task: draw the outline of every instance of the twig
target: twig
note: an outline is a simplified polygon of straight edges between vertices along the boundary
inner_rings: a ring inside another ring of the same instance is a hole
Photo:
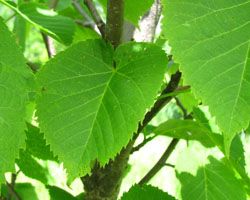
[[[11,184],[10,184],[13,189],[14,187],[17,175],[13,173],[12,172],[11,179]],[[10,192],[7,198],[7,200],[10,200],[12,196],[12,192],[11,194]]]
[[[169,163],[165,163],[165,167],[166,166],[170,167],[175,168],[175,165],[173,165]]]
[[[23,200],[21,198],[15,190],[13,186],[12,188],[12,185],[7,182],[6,183],[6,187],[11,195],[12,196],[17,200]]]
[[[158,161],[148,173],[143,177],[139,183],[141,185],[142,185],[146,183],[159,172],[161,168],[165,165],[167,160],[175,148],[178,143],[180,139],[174,138],[173,138],[171,142],[161,157]],[[179,102],[176,104],[183,110],[184,114],[184,119],[192,119],[192,117],[193,116],[185,114],[187,113],[186,110],[183,105]]]
[[[108,0],[107,3],[107,20],[105,32],[105,39],[106,41],[110,41],[114,47],[115,48],[116,48],[120,45],[122,41],[122,37],[124,21],[124,0]],[[88,0],[84,0],[86,1]]]
[[[54,46],[53,39],[44,33],[42,33],[43,40],[45,44],[47,50],[48,56],[49,58],[53,58],[56,53],[56,51]]]
[[[47,50],[48,56],[49,58],[53,58],[56,53],[55,47],[54,46],[53,39],[49,36],[44,33],[42,33],[43,40],[45,44]],[[50,0],[49,7],[50,8],[55,10],[58,2],[60,0]]]
[[[50,0],[49,7],[50,8],[55,10],[56,7],[59,1],[60,0]]]
[[[74,0],[72,3],[73,5],[78,11],[86,20],[86,22],[81,21],[82,26],[84,22],[85,25],[87,23],[89,27],[93,28],[94,30],[95,24],[95,23],[89,16],[82,8],[77,0]],[[75,20],[76,23],[80,22],[80,20]]]
[[[167,160],[175,148],[177,144],[179,141],[179,139],[174,138],[169,145],[166,150],[163,154],[159,160],[149,172],[143,177],[139,183],[140,186],[141,184],[141,186],[149,181],[165,164]]]
[[[95,24],[93,25],[92,23],[88,21],[84,21],[77,19],[75,20],[74,21],[74,22],[83,26],[86,27],[93,29],[98,35],[102,35],[101,34],[99,30]]]
[[[33,71],[33,72],[37,72],[40,68],[40,67],[33,63],[29,61],[26,63]]]
[[[149,137],[143,140],[143,142],[142,142],[136,146],[132,148],[134,149],[131,150],[131,154],[132,154],[137,151],[138,151],[149,142],[155,138],[156,136],[157,135],[150,137]]]
[[[143,121],[141,125],[139,122],[139,126],[137,132],[138,133],[140,133],[143,129],[152,119],[166,104],[172,100],[172,96],[168,96],[164,98],[162,98],[157,100],[152,108],[149,112],[147,112]],[[166,88],[162,91],[161,95],[167,94],[173,92],[177,87],[179,83],[181,76],[181,72],[177,71],[174,75],[171,76],[171,79]]]
[[[105,24],[102,20],[96,9],[94,4],[92,0],[84,0],[85,5],[86,5],[90,12],[100,32],[103,38],[105,38]]]
[[[174,97],[174,98],[176,102],[176,103],[181,110],[182,110],[184,117],[185,119],[187,116],[187,111],[183,105],[177,97]]]

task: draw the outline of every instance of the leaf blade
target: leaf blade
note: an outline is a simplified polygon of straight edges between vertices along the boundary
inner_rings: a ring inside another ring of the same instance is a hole
[[[19,149],[24,147],[25,137],[25,112],[27,100],[28,90],[28,83],[32,76],[32,75],[28,68],[25,64],[25,60],[22,54],[20,49],[15,42],[14,38],[11,34],[6,26],[3,22],[2,18],[0,18],[0,95],[1,99],[0,104],[0,149],[1,155],[0,166],[1,164],[0,173],[0,182],[5,182],[4,173],[9,172],[15,172],[14,164],[17,157],[18,157]]]
[[[101,40],[87,40],[89,41],[79,43],[73,46],[50,61],[38,74],[38,79],[41,87],[45,89],[38,101],[37,112],[40,125],[45,136],[53,151],[58,155],[60,160],[64,162],[65,166],[73,177],[90,172],[90,161],[97,159],[103,165],[116,155],[128,142],[132,135],[137,130],[138,121],[142,119],[146,109],[152,105],[157,92],[161,85],[161,81],[163,77],[167,61],[167,57],[163,51],[157,47],[151,44],[142,43],[138,44],[134,43],[130,43],[120,46],[114,54],[112,47]],[[152,52],[157,52],[157,58],[159,59],[152,63],[152,56],[156,56],[155,54],[151,56]],[[114,59],[116,63],[116,69],[113,68]]]
[[[250,107],[249,94],[250,86],[249,82],[250,78],[250,72],[249,51],[250,39],[249,35],[250,27],[250,15],[248,11],[250,8],[250,3],[245,0],[237,2],[229,2],[224,0],[219,3],[209,3],[197,1],[190,3],[187,1],[176,2],[171,0],[165,0],[166,7],[165,14],[165,19],[163,19],[163,29],[170,41],[176,60],[180,62],[184,77],[184,82],[191,85],[194,93],[197,97],[201,98],[206,105],[209,105],[210,112],[216,117],[216,121],[224,135],[224,141],[227,155],[229,155],[230,144],[236,133],[240,132],[242,128],[246,128],[250,118]],[[179,15],[174,13],[181,13]]]

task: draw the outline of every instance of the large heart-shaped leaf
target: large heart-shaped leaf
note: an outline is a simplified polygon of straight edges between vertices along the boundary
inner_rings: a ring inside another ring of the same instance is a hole
[[[203,100],[204,103],[208,105],[212,114],[216,117],[216,121],[225,136],[225,147],[228,156],[231,142],[236,133],[247,127],[250,119],[250,33],[250,4],[249,0],[230,1],[226,0],[215,1],[197,0],[192,1],[186,0],[177,1],[175,0],[164,0],[165,7],[163,23],[163,31],[169,40],[175,60],[181,64],[180,68],[183,73],[185,84],[190,84],[195,95]]]
[[[28,71],[28,67],[25,65],[25,61],[20,49],[17,45],[14,39],[0,17],[0,182],[5,182],[4,173],[10,171],[15,172],[14,164],[15,160],[18,156],[19,149],[24,147],[25,137],[24,128],[25,130],[25,111],[27,100],[27,89],[28,87],[27,82],[33,75]]]
[[[114,54],[112,45],[107,45],[103,40],[89,40],[87,41],[78,43],[48,62],[38,74],[38,80],[41,86],[42,94],[38,101],[37,110],[40,126],[48,142],[55,153],[64,164],[73,178],[90,172],[90,162],[96,159],[103,165],[116,155],[127,143],[137,129],[138,121],[142,120],[147,108],[153,104],[157,92],[160,88],[166,67],[167,62],[167,58],[164,52],[158,47],[152,44],[140,43],[128,43],[119,47]]]

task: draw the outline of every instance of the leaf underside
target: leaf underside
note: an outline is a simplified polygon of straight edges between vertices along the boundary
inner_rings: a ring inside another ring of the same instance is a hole
[[[194,93],[197,97],[202,99],[205,104],[209,105],[210,112],[216,117],[216,121],[221,130],[224,134],[224,139],[227,155],[229,155],[230,144],[235,134],[239,132],[248,125],[250,118],[250,36],[250,2],[246,0],[230,1],[226,0],[216,1],[196,0],[192,1],[184,0],[179,1],[171,0],[164,0],[165,7],[163,23],[163,31],[169,40],[175,60],[181,64],[180,68],[183,73],[185,84],[191,85]]]
[[[112,47],[101,40],[89,40],[87,41],[78,43],[48,62],[38,74],[37,78],[42,90],[42,94],[37,103],[37,113],[41,129],[52,149],[59,158],[64,164],[72,178],[78,177],[90,172],[90,162],[96,159],[103,165],[116,155],[127,143],[137,129],[138,121],[142,120],[147,108],[150,108],[161,85],[167,63],[167,59],[165,53],[158,47],[152,44],[140,43],[128,43],[119,47],[114,53]],[[116,69],[112,66],[115,61]]]

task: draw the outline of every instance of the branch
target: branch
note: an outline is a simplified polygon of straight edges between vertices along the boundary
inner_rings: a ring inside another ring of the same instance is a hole
[[[94,4],[92,0],[84,0],[84,4],[86,5],[90,12],[100,32],[103,38],[105,38],[105,25],[97,11]]]
[[[124,0],[108,0],[107,3],[107,18],[106,29],[105,34],[106,32],[105,39],[106,41],[110,41],[114,47],[115,48],[116,48],[120,45],[122,41],[122,37],[124,20]]]
[[[54,46],[53,39],[49,36],[44,33],[42,33],[43,40],[45,44],[47,50],[48,56],[49,58],[53,58],[56,53],[55,47]],[[49,7],[50,8],[54,10],[55,10],[56,7],[59,0],[50,0]]]
[[[152,108],[149,112],[147,112],[143,121],[141,125],[141,123],[139,123],[138,131],[137,129],[137,134],[141,132],[143,129],[153,118],[166,104],[172,100],[172,96],[168,96],[164,98],[162,98],[157,100]],[[171,76],[171,79],[166,88],[162,91],[161,95],[166,95],[164,94],[172,93],[178,86],[181,76],[181,72],[177,71],[174,75]]]
[[[143,177],[139,183],[141,186],[146,183],[153,177],[154,177],[157,172],[161,170],[160,169],[164,166],[165,166],[165,164],[167,160],[175,148],[177,144],[179,141],[179,139],[174,138],[169,145],[166,150],[163,154],[159,160],[149,172]]]
[[[143,140],[143,142],[142,142],[135,147],[134,146],[130,153],[131,154],[132,154],[137,151],[138,151],[149,142],[155,138],[157,136],[155,135],[151,137],[149,137]]]
[[[177,97],[174,97],[175,100],[178,107],[182,110],[184,117],[185,119],[187,116],[187,110],[186,109]]]
[[[17,200],[23,200],[21,198],[15,190],[13,186],[7,182],[6,183],[6,187],[11,195],[12,196]]]
[[[95,27],[95,23],[89,16],[82,8],[79,3],[78,0],[74,0],[72,3],[73,5],[78,11],[86,20],[86,22],[81,21],[79,20],[75,20],[76,23],[79,23],[85,26],[86,26],[87,23],[87,27],[88,26],[94,29]]]
[[[17,175],[13,173],[12,172],[11,179],[11,184],[10,184],[13,189],[14,187]],[[12,196],[12,192],[11,194],[10,192],[7,198],[7,200],[10,200]]]
[[[175,148],[178,143],[180,139],[174,138],[173,138],[171,142],[161,157],[158,161],[148,173],[143,177],[139,183],[141,185],[142,185],[146,183],[151,180],[151,178],[155,176],[160,170],[162,167],[166,165],[166,162],[169,157]],[[184,119],[192,119],[192,116],[186,114],[186,110],[183,105],[180,102],[176,104],[179,106],[180,106],[181,109],[183,109],[184,115]],[[169,164],[168,166],[170,166]]]

